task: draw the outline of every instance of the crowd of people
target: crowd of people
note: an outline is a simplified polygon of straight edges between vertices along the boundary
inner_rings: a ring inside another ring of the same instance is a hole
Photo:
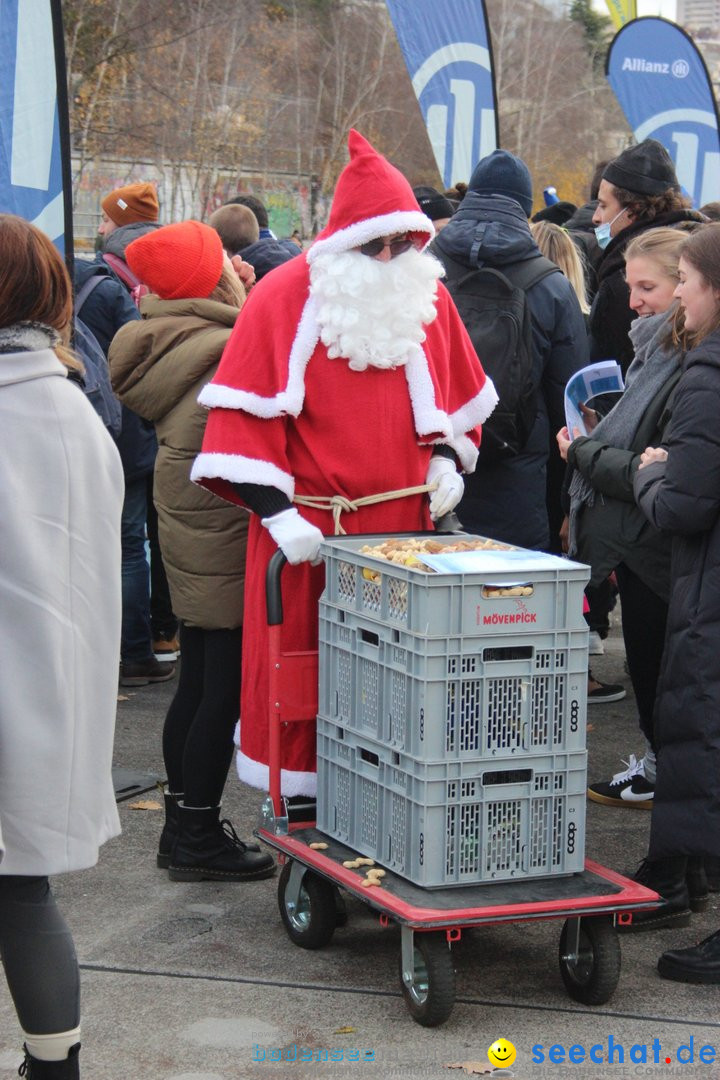
[[[75,265],[75,295],[60,255],[40,231],[17,217],[0,215],[0,407],[5,448],[0,485],[5,494],[0,571],[5,662],[15,675],[0,686],[0,954],[24,1035],[27,1077],[71,1080],[79,1075],[79,979],[72,938],[54,901],[48,876],[93,865],[100,845],[119,831],[110,771],[117,684],[148,685],[180,675],[164,726],[165,818],[155,859],[173,881],[249,882],[274,874],[274,860],[221,817],[221,803],[236,740],[239,778],[263,791],[268,787],[267,666],[264,570],[277,547],[284,553],[285,641],[297,650],[317,648],[317,601],[325,581],[318,548],[327,534],[430,530],[450,517],[467,531],[538,550],[568,553],[591,567],[587,620],[607,618],[612,592],[619,594],[627,669],[635,696],[642,749],[609,781],[592,782],[587,796],[599,805],[650,810],[648,853],[635,878],[660,894],[660,906],[636,914],[626,932],[686,925],[720,886],[720,673],[716,630],[720,617],[720,437],[715,426],[720,394],[720,224],[688,205],[665,148],[650,138],[599,166],[588,204],[533,214],[533,180],[523,160],[502,149],[489,155],[452,191],[416,186],[353,130],[326,226],[302,251],[295,239],[277,240],[257,197],[240,194],[208,219],[161,225],[155,187],[130,183],[103,198],[98,257]],[[281,785],[291,819],[312,820],[316,790],[315,726],[295,723],[282,744]],[[83,359],[73,351],[73,321],[86,323],[105,354],[122,413],[122,433],[112,435],[83,394]],[[584,431],[565,427],[563,396],[568,379],[592,360],[617,359],[626,379],[622,397],[583,403]],[[720,983],[720,930],[698,946],[662,954],[660,975],[690,982]],[[518,321],[516,340],[491,339],[473,300],[489,274]],[[625,688],[600,684],[589,674],[588,701],[615,700]],[[515,386],[501,365],[512,359]]]

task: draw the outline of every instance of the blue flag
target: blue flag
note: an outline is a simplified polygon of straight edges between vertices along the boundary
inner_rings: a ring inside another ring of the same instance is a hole
[[[59,0],[0,0],[0,212],[13,213],[30,221],[45,232],[63,252],[72,249],[70,222],[69,144],[62,31]]]
[[[423,116],[439,171],[446,188],[459,181],[467,182],[477,162],[498,147],[497,113],[492,56],[483,0],[387,0],[388,7]]]
[[[643,17],[631,21],[621,28],[612,41],[607,57],[606,74],[638,142],[650,137],[659,141],[673,158],[680,184],[697,207],[720,198],[720,145],[717,108],[709,76],[703,59],[691,38],[676,24],[659,17]]]

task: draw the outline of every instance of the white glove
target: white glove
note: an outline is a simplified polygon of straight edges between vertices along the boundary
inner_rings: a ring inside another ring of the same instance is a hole
[[[294,506],[267,518],[262,518],[260,523],[268,529],[273,539],[285,555],[289,563],[296,565],[305,561],[309,561],[316,565],[321,561],[318,557],[319,547],[324,538],[322,532],[303,518]]]
[[[433,520],[437,520],[454,509],[461,499],[464,492],[464,482],[461,475],[457,471],[455,464],[451,459],[441,456],[433,456],[430,460],[426,480],[427,485],[437,485],[430,497],[430,515]]]

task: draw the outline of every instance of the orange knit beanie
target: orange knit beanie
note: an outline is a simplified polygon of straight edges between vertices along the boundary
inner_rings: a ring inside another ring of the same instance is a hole
[[[134,274],[162,299],[207,298],[217,285],[221,276],[224,259],[222,243],[217,232],[208,225],[192,220],[168,225],[147,233],[129,244],[125,251],[126,261]]]
[[[113,190],[101,202],[102,209],[115,225],[120,226],[143,221],[156,222],[158,218],[159,208],[156,187],[149,183],[135,183]]]

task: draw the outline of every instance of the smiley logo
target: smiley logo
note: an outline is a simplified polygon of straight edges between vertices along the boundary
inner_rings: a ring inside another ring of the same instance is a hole
[[[487,1053],[489,1062],[499,1068],[503,1068],[511,1066],[514,1062],[516,1058],[516,1050],[513,1044],[504,1038],[499,1038],[489,1047]]]

